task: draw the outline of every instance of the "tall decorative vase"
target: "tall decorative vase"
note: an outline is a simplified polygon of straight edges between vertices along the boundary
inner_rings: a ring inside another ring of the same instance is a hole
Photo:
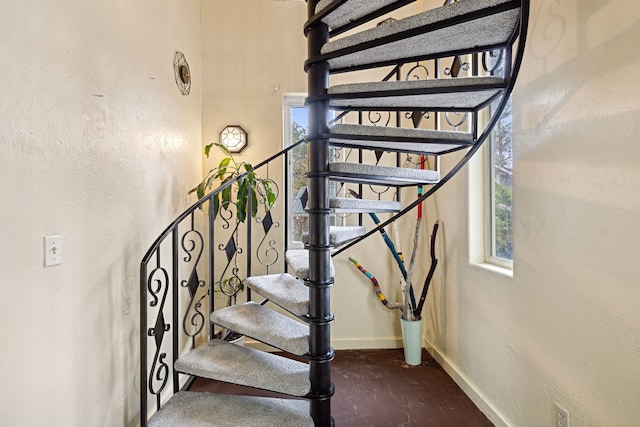
[[[421,364],[422,342],[422,320],[406,320],[401,318],[401,327],[402,331],[405,361],[409,365],[416,366]]]

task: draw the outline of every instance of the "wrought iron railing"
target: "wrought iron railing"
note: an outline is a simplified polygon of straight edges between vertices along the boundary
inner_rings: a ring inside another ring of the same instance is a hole
[[[357,115],[357,123],[361,125],[408,127],[471,132],[477,143],[465,153],[457,164],[445,174],[442,180],[400,212],[370,231],[364,236],[333,252],[334,257],[406,214],[431,195],[454,175],[475,153],[489,136],[491,131],[511,92],[515,78],[512,72],[512,67],[519,67],[522,53],[516,58],[512,57],[513,45],[503,49],[497,49],[476,54],[464,55],[454,55],[448,58],[440,58],[424,61],[397,64],[380,81],[425,79],[434,78],[451,78],[499,75],[505,79],[507,88],[501,97],[473,111],[345,111],[337,115],[333,122],[348,120],[350,116]],[[392,153],[381,150],[374,152],[375,159],[364,157],[364,150],[340,148],[337,155],[346,161],[357,157],[357,162],[382,163],[395,162],[396,166],[418,166],[422,161],[420,156],[410,154]],[[401,201],[401,193],[397,187],[341,183],[339,189],[348,196],[356,194],[360,197],[382,199],[384,194],[389,198]],[[434,155],[432,168],[440,170],[440,156]],[[364,224],[361,213],[357,224]],[[428,124],[424,125],[423,120],[431,120]],[[482,117],[484,111],[488,113]]]
[[[243,290],[244,279],[253,274],[267,274],[272,270],[285,271],[283,254],[286,249],[286,235],[277,236],[282,231],[287,232],[285,223],[290,210],[287,197],[278,197],[272,207],[262,206],[255,218],[248,215],[244,222],[240,222],[235,215],[236,206],[232,203],[220,209],[215,218],[213,199],[236,184],[245,175],[241,175],[222,185],[199,200],[175,219],[154,242],[142,259],[140,270],[141,368],[140,377],[141,399],[141,425],[145,425],[149,414],[159,409],[166,400],[182,388],[188,388],[190,379],[174,370],[173,365],[179,356],[221,332],[214,330],[209,321],[209,313],[222,305],[233,304],[238,293]],[[260,163],[253,168],[263,177],[285,171],[289,155],[296,146],[303,144],[302,140]],[[247,300],[251,299],[250,289],[245,291]],[[274,184],[273,189],[278,193],[279,187]],[[246,212],[252,212],[250,204]],[[284,183],[288,185],[285,172]]]

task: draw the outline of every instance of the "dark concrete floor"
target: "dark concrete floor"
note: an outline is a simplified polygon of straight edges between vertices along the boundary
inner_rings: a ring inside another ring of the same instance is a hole
[[[335,394],[332,400],[332,413],[337,426],[354,427],[385,427],[389,426],[442,427],[475,427],[494,426],[487,418],[471,401],[427,352],[423,350],[422,364],[418,366],[405,365],[402,349],[385,349],[383,350],[344,350],[336,351],[336,356],[332,364],[332,380],[335,385]],[[275,397],[284,397],[284,395],[209,380],[197,379],[190,390],[232,394],[246,394]]]

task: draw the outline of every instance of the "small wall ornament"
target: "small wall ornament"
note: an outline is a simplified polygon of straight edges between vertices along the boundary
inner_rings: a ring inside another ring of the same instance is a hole
[[[248,143],[248,134],[241,126],[237,125],[227,125],[220,133],[220,143],[228,149],[230,153],[240,153],[247,147]]]
[[[183,53],[176,51],[174,58],[174,69],[175,81],[177,86],[182,94],[183,95],[189,95],[191,86],[191,76],[189,67],[188,63],[185,58]]]

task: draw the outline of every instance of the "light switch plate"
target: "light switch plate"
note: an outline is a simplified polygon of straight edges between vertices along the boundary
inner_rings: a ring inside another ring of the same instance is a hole
[[[45,236],[44,240],[45,242],[45,267],[49,267],[61,264],[62,260],[62,239],[60,235],[56,235],[52,236]]]

